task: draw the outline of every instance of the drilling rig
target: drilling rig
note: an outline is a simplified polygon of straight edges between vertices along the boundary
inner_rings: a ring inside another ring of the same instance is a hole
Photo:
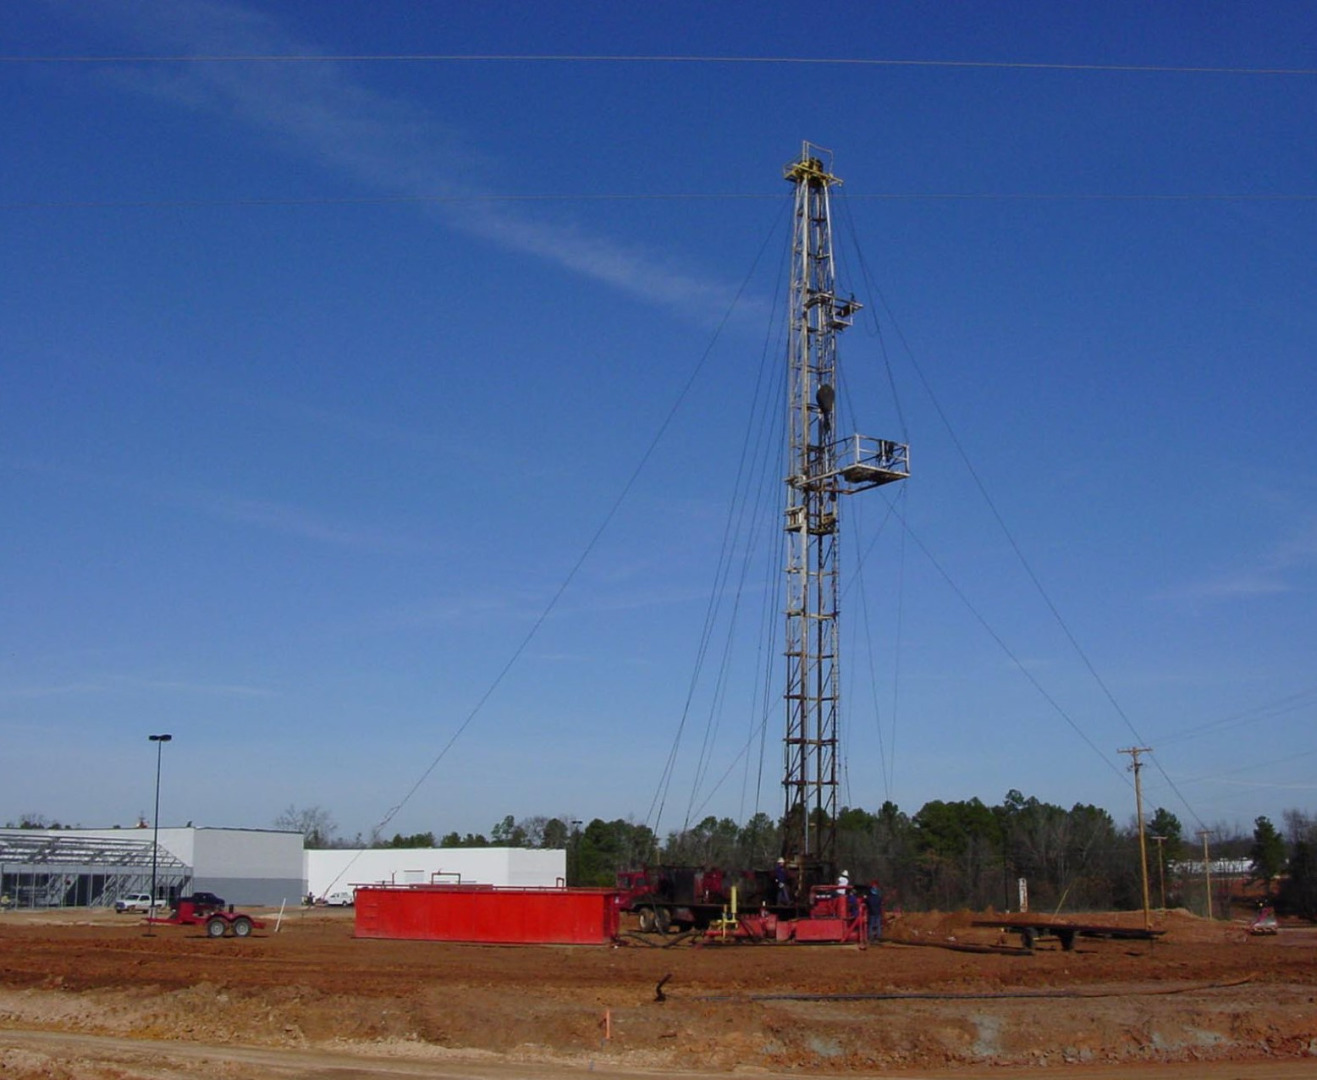
[[[621,908],[639,913],[641,930],[704,929],[724,911],[734,894],[744,906],[787,917],[811,914],[812,899],[836,882],[839,686],[839,545],[842,498],[909,477],[908,446],[859,434],[837,434],[838,379],[837,339],[862,308],[854,298],[837,295],[829,189],[840,182],[824,159],[830,153],[805,142],[799,159],[785,166],[784,177],[795,186],[789,306],[787,422],[788,456],[784,525],[786,539],[784,804],[781,859],[790,887],[777,888],[774,870],[657,866],[618,874]],[[845,940],[844,932],[823,928],[824,936],[812,940]]]

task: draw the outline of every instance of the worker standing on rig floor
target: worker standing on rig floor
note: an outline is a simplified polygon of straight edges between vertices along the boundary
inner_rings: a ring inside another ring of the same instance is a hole
[[[837,888],[834,894],[838,901],[837,914],[848,919],[855,919],[858,914],[858,901],[854,892],[850,887],[850,876],[848,870],[842,869],[837,879]]]
[[[868,925],[868,941],[873,942],[880,942],[882,938],[882,923],[883,891],[878,880],[872,880],[865,895]]]
[[[788,873],[784,858],[779,857],[773,873],[774,880],[776,887],[776,903],[780,906],[789,906],[791,902],[791,892],[789,884]]]

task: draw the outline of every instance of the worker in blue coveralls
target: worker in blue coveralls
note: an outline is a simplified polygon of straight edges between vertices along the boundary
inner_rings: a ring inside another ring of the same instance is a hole
[[[872,942],[882,941],[882,921],[883,891],[878,880],[872,880],[867,888],[865,896],[868,925],[868,939]]]
[[[773,874],[776,890],[776,903],[781,906],[788,906],[791,902],[791,893],[788,873],[784,858],[778,857]]]

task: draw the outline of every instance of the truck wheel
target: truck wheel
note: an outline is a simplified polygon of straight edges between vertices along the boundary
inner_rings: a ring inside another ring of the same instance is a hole
[[[225,935],[227,928],[227,924],[225,920],[218,916],[212,916],[205,924],[206,935],[211,938],[220,938]]]
[[[671,924],[671,914],[668,909],[660,907],[654,909],[655,917],[655,931],[660,934],[667,934]]]
[[[234,921],[232,925],[233,934],[237,937],[242,938],[250,936],[253,928],[251,920],[245,916],[239,916]]]
[[[653,908],[643,907],[638,910],[639,930],[643,933],[652,933],[656,931],[657,927],[655,912]]]

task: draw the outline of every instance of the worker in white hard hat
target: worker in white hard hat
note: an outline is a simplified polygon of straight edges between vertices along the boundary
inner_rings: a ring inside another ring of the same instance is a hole
[[[854,919],[858,913],[858,905],[856,896],[850,889],[850,878],[848,870],[842,869],[837,879],[837,890],[836,894],[843,904],[845,913],[848,918]]]

